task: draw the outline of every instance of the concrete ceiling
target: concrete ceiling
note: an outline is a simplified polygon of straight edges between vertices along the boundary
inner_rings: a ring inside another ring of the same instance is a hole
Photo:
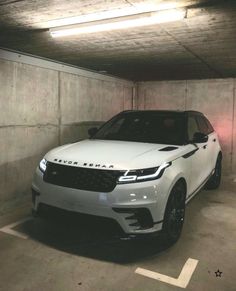
[[[236,1],[218,0],[179,0],[173,1],[151,0],[69,0],[65,1],[59,0],[0,0],[0,47],[12,49],[98,71],[105,71],[109,74],[136,81],[215,78],[236,77]],[[181,21],[157,25],[92,34],[57,38],[52,38],[47,30],[53,26],[52,20],[92,13],[140,5],[149,5],[152,4],[159,5],[160,10],[163,6],[171,3],[173,7],[188,7],[188,18]]]

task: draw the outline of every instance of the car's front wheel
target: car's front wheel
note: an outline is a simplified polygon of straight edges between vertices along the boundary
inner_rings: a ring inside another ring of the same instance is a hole
[[[186,193],[186,189],[185,185],[183,181],[178,181],[173,188],[170,194],[167,204],[164,217],[163,228],[164,235],[167,243],[173,244],[179,239],[183,226],[185,214],[185,205]]]

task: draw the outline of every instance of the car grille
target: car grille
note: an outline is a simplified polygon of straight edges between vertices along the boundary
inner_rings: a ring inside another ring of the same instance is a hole
[[[43,178],[45,182],[60,186],[84,190],[100,192],[111,192],[115,188],[117,179],[121,175],[121,171],[112,170],[94,169],[62,165],[54,163],[48,162],[46,171]]]

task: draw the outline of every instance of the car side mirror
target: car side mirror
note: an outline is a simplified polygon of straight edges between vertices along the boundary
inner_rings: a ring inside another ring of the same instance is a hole
[[[88,133],[89,137],[91,137],[95,135],[98,131],[98,128],[97,127],[93,127],[88,129]]]
[[[192,142],[195,143],[204,143],[208,141],[208,135],[205,134],[200,132],[196,132],[193,137],[193,138]]]

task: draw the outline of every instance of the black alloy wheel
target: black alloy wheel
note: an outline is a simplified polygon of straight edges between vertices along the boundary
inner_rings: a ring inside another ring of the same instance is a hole
[[[165,237],[168,243],[172,244],[176,242],[179,238],[182,230],[185,216],[185,209],[186,189],[184,184],[182,181],[178,181],[173,188],[170,194],[167,204],[164,218],[163,229]]]

